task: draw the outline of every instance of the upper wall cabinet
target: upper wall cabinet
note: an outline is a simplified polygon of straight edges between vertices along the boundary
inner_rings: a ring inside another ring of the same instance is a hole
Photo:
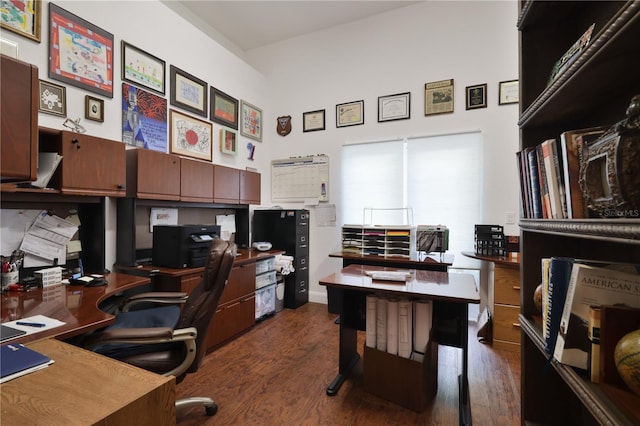
[[[1,54],[0,71],[0,93],[1,103],[0,110],[1,114],[0,121],[1,129],[0,138],[1,182],[35,181],[37,176],[38,126],[38,71],[37,67]]]
[[[214,164],[201,161],[181,158],[180,176],[180,200],[188,202],[204,202],[213,203]]]
[[[240,170],[233,168],[218,165],[214,165],[214,202],[219,203],[225,203],[238,204],[240,197]]]
[[[53,187],[60,190],[61,194],[81,195],[92,195],[114,197],[124,197],[126,181],[125,154],[125,145],[120,142],[83,134],[46,128],[39,128],[39,150],[45,152],[58,152],[63,158],[54,177],[58,175],[60,180],[55,183]]]
[[[181,158],[175,155],[144,149],[129,149],[127,152],[127,196],[136,198],[147,199],[178,201],[180,200],[181,181]]]
[[[240,170],[240,204],[260,204],[261,200],[261,176],[259,173],[246,170]]]

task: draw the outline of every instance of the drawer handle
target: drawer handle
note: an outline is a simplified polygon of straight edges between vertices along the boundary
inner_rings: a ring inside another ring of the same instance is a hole
[[[517,291],[520,291],[521,287],[519,286],[513,286],[512,288]]]
[[[512,323],[512,326],[515,327],[519,328],[521,326],[520,323],[514,322],[516,323]]]

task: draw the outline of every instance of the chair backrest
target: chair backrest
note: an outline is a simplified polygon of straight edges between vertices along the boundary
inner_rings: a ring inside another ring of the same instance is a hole
[[[193,372],[197,370],[206,352],[205,341],[208,329],[218,305],[220,298],[225,287],[236,256],[237,248],[235,243],[225,241],[221,239],[214,239],[211,245],[202,280],[191,292],[183,308],[181,317],[176,328],[195,327],[197,331],[196,346],[196,358],[187,372]]]

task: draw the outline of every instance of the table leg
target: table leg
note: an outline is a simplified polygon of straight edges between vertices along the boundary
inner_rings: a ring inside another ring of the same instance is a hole
[[[472,425],[471,407],[470,402],[468,379],[468,304],[462,304],[463,308],[460,309],[461,315],[464,314],[463,321],[460,322],[461,328],[460,332],[462,353],[462,373],[459,377],[459,425],[470,426]]]
[[[357,330],[347,325],[345,321],[340,321],[339,355],[339,370],[337,375],[329,385],[326,390],[327,395],[332,396],[336,395],[343,382],[344,382],[353,368],[357,363],[360,357],[357,351]]]

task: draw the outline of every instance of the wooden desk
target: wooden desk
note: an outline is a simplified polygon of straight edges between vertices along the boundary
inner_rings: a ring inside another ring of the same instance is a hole
[[[9,341],[23,343],[47,337],[55,337],[62,340],[110,325],[115,321],[115,317],[99,309],[99,304],[106,299],[123,291],[132,289],[150,283],[149,278],[117,273],[112,273],[104,276],[108,282],[107,286],[93,287],[87,287],[71,285],[57,285],[26,292],[6,292],[1,295],[1,321],[5,322],[40,314],[63,321],[65,325],[20,337]]]
[[[175,425],[175,380],[173,376],[164,377],[71,345],[54,339],[44,339],[27,345],[31,348],[50,357],[56,362],[46,368],[2,384],[1,389],[1,414],[2,424],[11,425],[103,425]]]
[[[319,284],[332,289],[341,300],[339,352],[339,366],[337,375],[327,388],[327,395],[335,395],[361,356],[357,353],[357,330],[366,330],[366,294],[379,294],[383,296],[395,296],[416,299],[428,299],[433,301],[433,339],[440,344],[462,348],[462,373],[459,377],[460,424],[468,425],[472,424],[469,396],[467,368],[468,362],[468,303],[478,304],[480,300],[473,276],[466,274],[449,274],[438,271],[412,270],[413,278],[405,284],[391,283],[373,280],[364,273],[368,270],[397,270],[397,268],[388,268],[372,266],[351,265],[320,280]]]
[[[416,258],[407,258],[396,256],[388,256],[390,257],[367,255],[357,255],[341,252],[329,253],[329,257],[343,259],[343,268],[352,264],[383,266],[397,268],[405,268],[423,270],[429,270],[446,272],[449,266],[453,264],[454,255],[445,253],[442,256],[438,255],[432,255],[426,256],[424,260],[420,260]]]
[[[521,332],[519,319],[520,307],[520,256],[489,256],[477,255],[473,252],[463,251],[462,255],[482,261],[483,267],[486,271],[483,275],[488,282],[486,291],[489,301],[488,305],[492,323],[492,344],[495,348],[508,350],[516,352],[520,351],[520,336]]]

